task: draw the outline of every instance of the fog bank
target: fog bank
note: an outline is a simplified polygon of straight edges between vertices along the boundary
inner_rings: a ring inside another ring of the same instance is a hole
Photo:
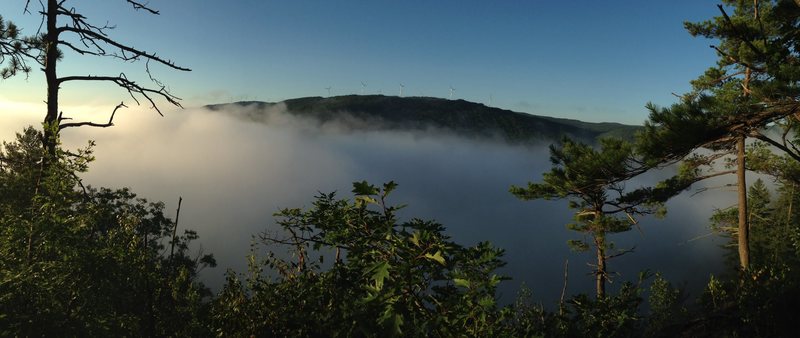
[[[317,192],[338,191],[339,197],[350,197],[351,182],[365,180],[377,185],[393,179],[399,186],[389,202],[409,205],[400,213],[405,221],[413,217],[439,220],[456,241],[468,245],[487,240],[506,250],[507,267],[502,271],[514,279],[501,288],[504,299],[511,299],[522,282],[532,288],[535,298],[551,306],[562,292],[564,260],[570,259],[569,293],[592,292],[593,282],[587,274],[592,255],[569,252],[565,241],[580,236],[564,228],[573,216],[564,201],[520,201],[507,192],[510,185],[539,180],[550,167],[547,146],[511,146],[501,142],[469,140],[440,130],[413,131],[356,131],[339,122],[321,123],[284,114],[279,107],[270,112],[262,123],[249,122],[236,117],[241,111],[209,111],[197,108],[174,112],[159,120],[148,114],[123,113],[116,118],[115,127],[103,130],[81,128],[64,132],[64,142],[69,146],[84,145],[87,139],[97,140],[96,160],[84,181],[96,186],[130,187],[142,197],[166,202],[169,214],[173,216],[179,195],[183,197],[180,227],[198,230],[203,249],[216,255],[220,267],[203,272],[213,287],[221,285],[226,267],[244,271],[251,235],[274,227],[272,213],[283,207],[309,207]],[[698,288],[722,262],[721,239],[713,235],[691,240],[708,232],[707,220],[714,208],[723,208],[733,203],[733,193],[714,191],[691,197],[687,193],[669,203],[670,212],[665,220],[642,219],[639,230],[610,237],[622,248],[636,245],[636,252],[610,261],[610,269],[620,273],[616,281],[635,280],[640,269],[661,270],[669,280]],[[652,174],[650,181],[667,174]]]

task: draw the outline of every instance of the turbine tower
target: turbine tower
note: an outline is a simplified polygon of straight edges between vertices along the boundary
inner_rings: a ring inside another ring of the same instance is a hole
[[[405,84],[400,83],[399,86],[400,86],[399,95],[401,98],[403,95],[403,90],[405,86],[403,85]]]
[[[327,90],[328,96],[329,98],[331,95],[331,89],[332,87],[331,86],[324,88]]]
[[[455,88],[451,86],[449,87],[450,91],[449,98],[450,99],[452,100],[455,90]]]
[[[363,96],[365,91],[366,85],[366,83],[362,81],[361,84],[362,88],[361,86],[361,93]]]

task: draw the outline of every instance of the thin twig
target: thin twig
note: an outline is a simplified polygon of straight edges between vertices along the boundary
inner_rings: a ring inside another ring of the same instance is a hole
[[[561,294],[559,306],[559,315],[563,315],[564,313],[564,308],[566,292],[568,284],[568,272],[569,260],[567,259],[565,260],[564,269],[564,281]]]

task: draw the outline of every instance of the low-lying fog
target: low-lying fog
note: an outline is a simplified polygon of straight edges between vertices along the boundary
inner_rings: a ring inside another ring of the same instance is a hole
[[[521,201],[508,193],[509,186],[539,179],[550,166],[547,147],[508,146],[500,142],[468,140],[440,130],[410,132],[394,131],[352,131],[334,123],[326,124],[290,117],[276,110],[269,115],[268,124],[249,122],[234,117],[238,112],[211,112],[200,108],[169,113],[161,120],[146,112],[138,114],[127,112],[117,117],[115,127],[103,130],[93,129],[67,130],[63,138],[70,148],[95,138],[97,160],[84,180],[95,186],[130,187],[142,197],[166,202],[169,214],[173,216],[179,195],[184,197],[179,227],[197,229],[204,251],[215,254],[220,267],[203,272],[210,286],[220,287],[226,267],[243,271],[252,235],[274,226],[272,214],[283,207],[309,207],[317,192],[338,191],[339,197],[351,197],[351,182],[363,180],[378,184],[392,180],[400,184],[389,202],[408,205],[401,216],[434,219],[445,225],[449,234],[458,242],[469,245],[485,239],[506,250],[507,265],[502,272],[513,278],[500,289],[504,300],[511,300],[523,282],[533,290],[534,298],[550,305],[557,301],[563,284],[563,263],[569,258],[569,293],[594,292],[587,264],[594,257],[589,253],[572,253],[565,242],[579,235],[564,228],[572,218],[565,201]],[[691,197],[689,192],[670,202],[666,220],[642,219],[640,230],[610,237],[622,248],[636,245],[636,252],[611,260],[610,269],[620,273],[612,287],[625,280],[635,280],[640,269],[660,270],[669,280],[696,290],[722,262],[721,238],[708,235],[708,219],[713,209],[726,207],[734,202],[733,192],[713,191]],[[4,123],[2,136],[8,141],[9,124]]]

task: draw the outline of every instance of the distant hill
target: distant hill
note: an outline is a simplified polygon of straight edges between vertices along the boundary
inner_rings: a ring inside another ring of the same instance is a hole
[[[366,123],[359,123],[353,128],[368,129],[410,130],[425,129],[432,127],[451,130],[457,134],[469,137],[499,137],[511,143],[529,143],[558,140],[564,136],[580,139],[586,142],[593,142],[602,137],[612,136],[630,138],[640,127],[615,123],[591,123],[568,119],[539,116],[497,108],[489,107],[483,104],[460,100],[451,100],[427,97],[403,97],[376,95],[349,95],[325,98],[321,97],[309,97],[286,100],[278,103],[251,101],[211,105],[206,107],[212,110],[222,110],[229,106],[250,107],[242,117],[255,121],[264,121],[261,117],[270,108],[278,104],[285,104],[287,113],[294,115],[315,118],[323,122],[339,119],[346,121],[345,114]]]

